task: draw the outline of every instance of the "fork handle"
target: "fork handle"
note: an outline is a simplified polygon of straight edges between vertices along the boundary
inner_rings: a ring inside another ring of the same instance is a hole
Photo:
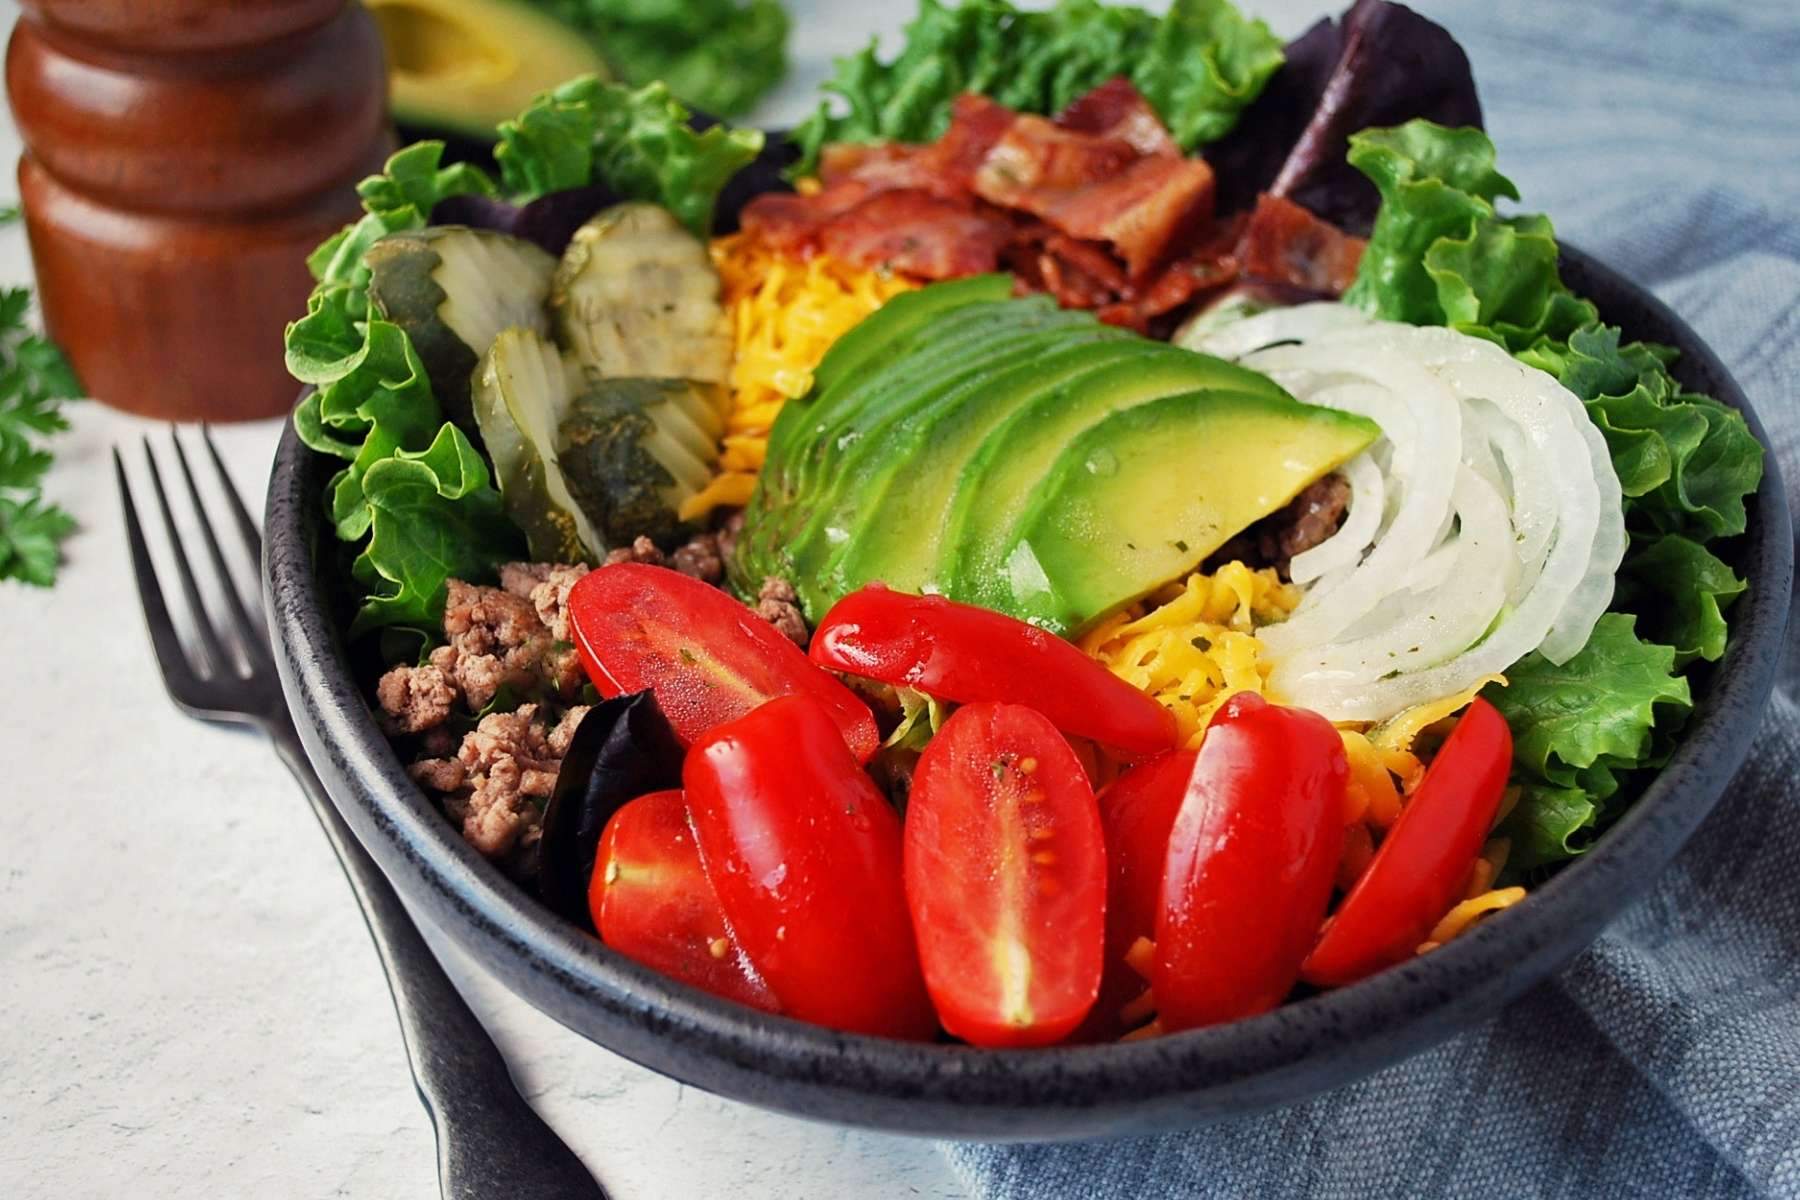
[[[289,720],[273,721],[269,731],[278,753],[305,792],[357,898],[389,984],[417,1091],[434,1124],[442,1196],[447,1200],[488,1200],[499,1195],[518,1200],[606,1200],[606,1193],[567,1146],[519,1094],[500,1051],[447,976],[381,870],[356,839],[328,795]]]

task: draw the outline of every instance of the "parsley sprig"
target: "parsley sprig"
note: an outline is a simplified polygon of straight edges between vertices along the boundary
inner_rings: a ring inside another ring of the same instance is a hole
[[[47,588],[53,583],[59,560],[59,543],[73,531],[75,520],[60,507],[43,499],[41,482],[53,459],[43,442],[69,425],[61,410],[62,401],[83,395],[78,381],[57,346],[32,331],[27,323],[32,297],[29,287],[0,288],[0,577]],[[16,210],[0,210],[0,223],[16,218]]]

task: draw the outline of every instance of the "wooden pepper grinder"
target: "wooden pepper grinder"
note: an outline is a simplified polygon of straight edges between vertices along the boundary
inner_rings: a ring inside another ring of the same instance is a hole
[[[119,408],[160,418],[233,420],[285,413],[298,389],[283,371],[284,323],[303,315],[311,281],[303,259],[316,245],[360,212],[354,182],[379,169],[392,146],[381,43],[366,10],[346,0],[25,0],[6,55],[7,92],[24,144],[18,180],[46,325],[94,397]]]

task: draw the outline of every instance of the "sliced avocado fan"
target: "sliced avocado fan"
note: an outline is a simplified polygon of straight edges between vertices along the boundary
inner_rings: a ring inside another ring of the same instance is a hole
[[[1365,418],[1301,404],[1267,377],[1223,361],[1102,325],[1089,314],[1060,311],[1044,297],[1002,299],[982,280],[934,285],[895,299],[845,336],[820,366],[812,393],[783,409],[738,543],[733,586],[752,594],[769,574],[789,579],[814,622],[845,593],[876,580],[907,591],[936,592],[1003,611],[1066,636],[1194,568],[1224,542],[1369,445],[1380,430]]]

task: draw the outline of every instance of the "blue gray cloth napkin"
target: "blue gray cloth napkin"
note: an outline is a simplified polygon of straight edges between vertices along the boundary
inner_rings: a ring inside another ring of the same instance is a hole
[[[1486,1025],[1406,1062],[1303,1105],[1182,1134],[1067,1146],[945,1145],[952,1167],[983,1200],[1157,1200],[1164,1197],[1675,1197],[1800,1196],[1800,653],[1796,630],[1753,757],[1709,820],[1650,892],[1567,970]],[[1793,0],[1415,0],[1414,7],[1446,25],[1470,51],[1503,169],[1520,185],[1526,210],[1550,213],[1560,234],[1657,292],[1713,346],[1750,396],[1774,437],[1793,508],[1800,513],[1800,4]]]

